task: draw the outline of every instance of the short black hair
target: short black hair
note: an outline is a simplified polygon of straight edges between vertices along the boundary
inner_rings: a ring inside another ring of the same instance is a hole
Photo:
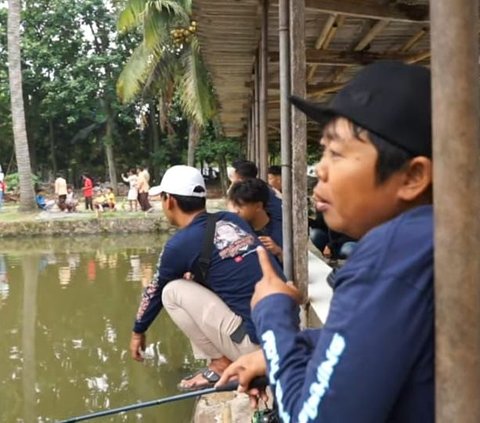
[[[268,174],[279,176],[281,176],[281,166],[275,165],[273,165],[269,167],[267,173]]]
[[[236,173],[242,178],[248,179],[249,178],[256,178],[258,173],[258,170],[256,165],[252,161],[244,160],[237,160],[232,163],[233,168],[234,168]]]
[[[390,178],[395,173],[403,168],[415,155],[399,147],[369,130],[364,128],[361,126],[349,121],[354,138],[360,141],[364,142],[366,137],[370,141],[376,150],[378,155],[375,170],[376,174],[375,175],[377,184],[381,184]],[[332,119],[331,123],[335,124],[339,117]],[[336,130],[332,127],[330,131],[331,134],[335,134]]]
[[[270,194],[268,184],[259,178],[250,178],[232,185],[229,192],[229,200],[236,204],[240,205],[261,202],[266,209]]]
[[[206,208],[206,197],[202,197],[186,196],[174,194],[170,194],[163,192],[161,194],[161,198],[164,199],[169,195],[176,199],[178,207],[182,212],[186,213],[190,213],[203,210]],[[193,192],[205,192],[204,188],[200,186],[196,186]]]

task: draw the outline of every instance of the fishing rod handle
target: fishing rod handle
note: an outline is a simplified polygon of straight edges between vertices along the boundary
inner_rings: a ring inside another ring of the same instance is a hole
[[[265,376],[255,377],[249,384],[249,389],[255,389],[253,388],[261,389],[265,389],[265,387],[269,385],[268,378]],[[233,391],[237,389],[239,385],[238,380],[232,380],[221,386],[216,387],[216,392],[224,392]]]

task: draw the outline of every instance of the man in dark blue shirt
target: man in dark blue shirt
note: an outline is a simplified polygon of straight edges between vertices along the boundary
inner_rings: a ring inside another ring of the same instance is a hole
[[[260,243],[247,223],[233,213],[225,212],[218,213],[213,236],[211,257],[205,286],[191,279],[190,275],[195,273],[205,237],[207,222],[205,184],[200,172],[194,168],[186,166],[174,166],[165,173],[160,186],[163,210],[169,222],[181,229],[166,243],[153,282],[145,288],[134,326],[130,346],[132,357],[137,360],[142,360],[142,351],[145,347],[145,332],[164,306],[172,319],[190,339],[195,357],[210,360],[209,366],[182,381],[180,389],[193,389],[207,386],[215,382],[228,364],[243,354],[258,349],[258,339],[251,319],[249,306],[255,284],[261,277],[261,271],[256,255],[256,248]],[[282,271],[276,266],[277,271]]]
[[[253,319],[262,344],[264,356],[256,352],[241,358],[225,371],[219,384],[237,375],[244,390],[253,376],[267,372],[277,401],[281,422],[353,422],[357,423],[388,422],[434,422],[434,336],[432,188],[430,72],[426,68],[394,62],[380,62],[364,68],[334,99],[328,107],[296,98],[291,102],[323,126],[322,144],[324,151],[317,172],[319,180],[314,192],[317,210],[322,212],[329,227],[359,240],[357,247],[335,277],[333,300],[323,329],[299,331],[297,293],[295,288],[280,282],[263,248],[258,251],[264,277],[257,285],[252,299]]]
[[[281,222],[273,220],[267,212],[267,207],[270,189],[266,182],[257,178],[253,178],[238,182],[232,185],[228,194],[229,200],[234,206],[239,216],[247,222],[251,226],[263,245],[280,263],[283,261],[282,254],[283,239],[282,234],[282,226]]]
[[[230,178],[232,183],[232,184],[250,179],[257,178],[258,171],[257,166],[253,162],[245,160],[238,160],[232,163],[234,170]],[[282,224],[282,201],[275,193],[273,189],[269,188],[269,197],[266,209],[271,219]]]

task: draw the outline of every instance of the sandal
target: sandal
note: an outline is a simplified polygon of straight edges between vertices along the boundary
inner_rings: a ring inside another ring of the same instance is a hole
[[[194,391],[207,388],[213,387],[217,383],[220,378],[220,375],[214,371],[208,368],[202,368],[194,373],[183,378],[181,382],[177,386],[177,388],[182,391]],[[205,381],[204,383],[201,383],[190,386],[186,386],[182,385],[182,382],[189,381],[196,377],[196,376],[201,375]]]

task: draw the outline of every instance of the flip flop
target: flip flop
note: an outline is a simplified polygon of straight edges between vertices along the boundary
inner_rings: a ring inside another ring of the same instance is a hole
[[[194,373],[183,378],[181,382],[177,386],[177,388],[182,391],[194,391],[211,387],[213,387],[218,380],[220,379],[220,375],[214,371],[208,368],[202,368]],[[182,382],[191,380],[198,375],[202,375],[203,379],[205,379],[205,382],[191,386],[183,386]]]

